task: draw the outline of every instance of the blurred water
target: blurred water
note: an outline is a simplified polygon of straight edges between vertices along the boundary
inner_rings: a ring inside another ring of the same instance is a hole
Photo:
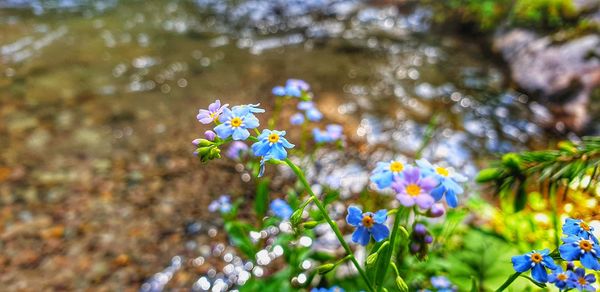
[[[240,176],[230,165],[217,163],[206,172],[192,159],[190,141],[203,133],[195,118],[197,110],[219,97],[229,103],[260,102],[268,108],[272,106],[271,88],[291,77],[306,79],[314,89],[317,103],[328,121],[344,124],[352,148],[347,155],[323,153],[321,183],[343,188],[347,197],[367,185],[366,175],[375,162],[398,155],[413,155],[432,116],[437,115],[439,123],[431,143],[423,155],[433,160],[445,160],[469,175],[475,174],[479,162],[500,152],[541,147],[551,139],[538,125],[550,117],[544,107],[506,87],[506,78],[499,67],[470,40],[431,27],[432,12],[420,6],[342,0],[278,1],[226,1],[208,0],[186,1],[41,1],[7,0],[0,2],[0,148],[0,166],[8,175],[0,177],[5,214],[2,225],[41,229],[62,228],[60,248],[52,249],[52,241],[23,239],[22,233],[4,238],[4,256],[11,266],[2,286],[38,289],[52,287],[85,288],[102,283],[108,290],[139,286],[147,280],[146,289],[159,290],[166,285],[199,289],[221,278],[219,285],[227,285],[219,263],[209,261],[214,242],[226,242],[205,206],[222,191],[222,183],[232,184],[232,192],[245,193]],[[244,262],[237,257],[236,273],[247,274]],[[23,278],[23,270],[33,266],[40,272]],[[199,227],[189,234],[187,226]],[[51,278],[43,276],[61,270]]]

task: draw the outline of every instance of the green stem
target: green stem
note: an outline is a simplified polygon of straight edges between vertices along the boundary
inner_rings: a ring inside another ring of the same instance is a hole
[[[500,292],[505,290],[508,287],[519,277],[521,273],[520,272],[516,272],[507,279],[496,291],[496,292]]]
[[[324,206],[312,190],[301,169],[296,166],[288,157],[284,160],[296,175],[307,191],[313,199],[313,201],[323,216],[334,232],[340,243],[345,250],[348,255],[361,276],[365,282],[369,291],[375,291],[372,286],[365,272],[353,254],[352,250],[348,244],[344,239],[342,234],[337,225],[329,216],[327,211]]]
[[[378,270],[376,279],[377,291],[382,291],[384,279],[391,261],[392,261],[392,257],[395,253],[397,244],[395,243],[397,236],[398,231],[400,224],[400,220],[403,215],[403,212],[400,212],[402,207],[398,207],[396,213],[390,239],[390,244],[388,249],[386,249],[384,256],[383,254],[383,259],[390,259],[389,261],[385,261],[383,267],[382,265],[381,270]]]

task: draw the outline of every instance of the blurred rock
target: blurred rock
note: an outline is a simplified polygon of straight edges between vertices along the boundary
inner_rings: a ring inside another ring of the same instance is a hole
[[[587,35],[562,43],[554,43],[551,36],[540,36],[528,30],[516,29],[497,37],[494,42],[494,49],[501,53],[509,66],[512,78],[521,89],[528,93],[551,103],[550,108],[554,115],[556,120],[563,123],[569,128],[576,131],[581,131],[586,125],[589,119],[588,110],[591,92],[600,85],[600,57],[600,35]]]

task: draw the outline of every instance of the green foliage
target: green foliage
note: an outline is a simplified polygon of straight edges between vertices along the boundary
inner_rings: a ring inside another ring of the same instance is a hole
[[[557,183],[569,183],[588,174],[592,176],[587,188],[595,180],[597,180],[600,174],[597,170],[600,163],[600,137],[584,137],[582,143],[562,142],[558,144],[558,149],[552,150],[532,151],[517,153],[510,153],[503,156],[501,160],[494,163],[492,168],[484,169],[478,174],[476,181],[482,183],[494,183],[496,187],[495,193],[503,199],[512,199],[514,211],[519,211],[526,207],[527,199],[526,187],[531,185],[546,186],[551,190],[556,187]]]
[[[502,24],[511,24],[528,27],[546,28],[558,28],[566,24],[575,23],[578,16],[572,0],[450,0],[441,2],[444,9],[449,7],[453,13],[460,17],[461,21],[469,23],[477,23],[482,30],[491,30]]]
[[[257,217],[260,218],[264,217],[268,208],[269,202],[269,179],[262,179],[258,181],[256,192],[256,198],[254,202],[254,207]]]

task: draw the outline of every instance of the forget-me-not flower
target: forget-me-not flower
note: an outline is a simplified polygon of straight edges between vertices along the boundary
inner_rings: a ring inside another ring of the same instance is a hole
[[[559,265],[549,276],[548,274],[548,281],[549,283],[553,283],[556,287],[560,289],[564,289],[568,287],[573,288],[570,284],[569,280],[571,277],[572,271],[566,270],[568,271],[564,271]]]
[[[423,171],[426,174],[434,176],[439,183],[439,185],[430,193],[437,202],[445,195],[447,203],[451,207],[457,207],[458,203],[457,195],[462,194],[464,189],[458,184],[467,180],[466,177],[454,171],[454,169],[450,167],[444,167],[437,165],[433,165],[425,159],[420,159],[415,162]]]
[[[559,247],[559,251],[562,258],[568,261],[579,260],[584,267],[595,270],[600,270],[600,265],[599,261],[600,255],[600,246],[593,241],[593,240],[578,236],[570,235],[562,239],[564,243]]]
[[[228,195],[221,195],[218,199],[213,201],[209,204],[208,209],[211,212],[219,211],[222,213],[226,213],[230,211],[232,207],[231,203],[230,202],[230,196]]]
[[[219,138],[225,139],[231,136],[234,140],[246,140],[250,135],[248,129],[256,129],[259,125],[259,120],[254,116],[253,112],[261,112],[255,110],[261,110],[256,108],[252,104],[247,106],[236,106],[231,109],[225,108],[219,119],[221,123],[213,129]]]
[[[253,152],[255,156],[262,156],[260,167],[259,176],[263,175],[265,162],[271,159],[276,159],[281,160],[287,158],[287,152],[284,148],[292,148],[295,146],[287,141],[284,137],[286,133],[285,131],[270,130],[266,129],[257,137],[258,141],[251,146]]]
[[[312,287],[311,292],[344,292],[346,291],[342,288],[338,286],[333,286],[329,288],[322,288],[324,287],[318,288],[313,288]]]
[[[581,219],[577,219],[567,218],[562,226],[562,230],[565,235],[573,235],[593,240],[596,244],[600,244],[598,240],[593,234],[594,228],[589,225]]]
[[[395,176],[401,175],[409,166],[405,164],[402,160],[393,160],[389,162],[378,162],[370,177],[370,180],[377,185],[378,188],[383,189],[391,186]]]
[[[371,235],[372,235],[376,242],[380,242],[389,236],[389,228],[384,224],[387,218],[387,210],[380,210],[375,213],[369,212],[363,213],[357,206],[350,206],[348,209],[348,214],[346,218],[347,223],[353,226],[357,227],[352,236],[352,241],[361,245],[366,246],[369,242]]]
[[[292,208],[289,205],[285,200],[277,198],[273,200],[270,204],[270,208],[273,213],[278,217],[285,220],[289,219],[293,212]]]
[[[580,291],[596,291],[596,288],[591,285],[596,282],[596,277],[592,274],[585,274],[585,269],[581,268],[577,268],[571,275],[570,280],[570,282],[574,288],[578,289]]]
[[[299,125],[303,124],[305,119],[303,114],[301,113],[294,113],[290,118],[290,123],[293,125]]]
[[[422,209],[430,209],[436,200],[429,194],[438,183],[433,177],[427,176],[422,176],[419,168],[414,167],[408,169],[403,172],[402,176],[395,177],[392,187],[397,193],[396,197],[403,206],[409,207],[415,205],[415,204]]]
[[[200,109],[198,114],[197,117],[198,121],[202,123],[203,124],[209,124],[213,122],[218,120],[219,117],[224,110],[224,109],[228,107],[228,104],[222,105],[221,104],[220,100],[217,99],[214,103],[211,103],[208,107],[208,109]]]
[[[534,250],[531,252],[523,255],[513,256],[511,260],[515,271],[523,273],[531,269],[532,270],[531,274],[533,279],[540,283],[544,283],[548,281],[548,276],[546,268],[553,270],[558,268],[551,256],[549,255],[550,251],[547,249],[539,251]]]

